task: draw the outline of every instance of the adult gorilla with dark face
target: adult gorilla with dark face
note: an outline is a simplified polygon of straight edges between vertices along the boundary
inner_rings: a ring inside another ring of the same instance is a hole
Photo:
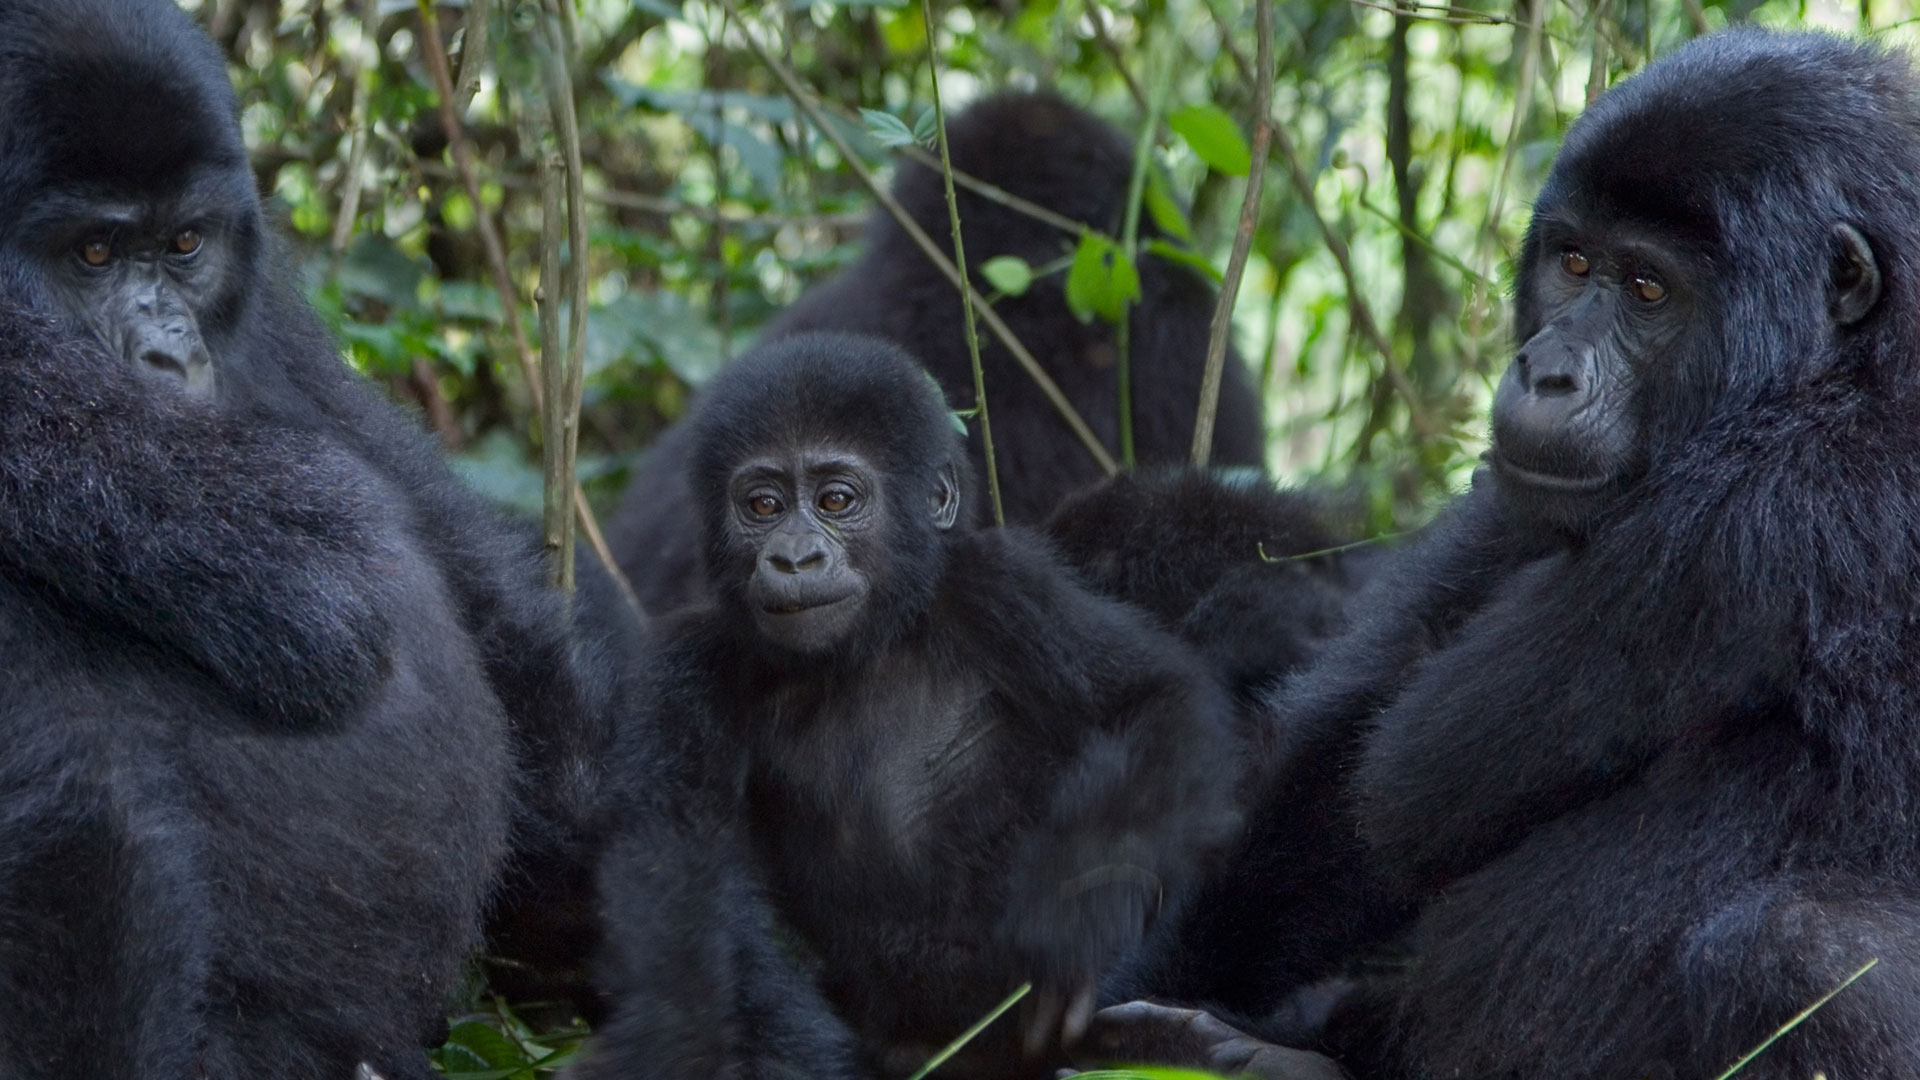
[[[387,483],[323,437],[229,415],[175,383],[144,379],[91,339],[56,325],[34,301],[36,281],[0,263],[0,650],[7,671],[0,692],[0,991],[9,1019],[0,1029],[0,1074],[31,1080],[173,1076],[347,1078],[361,1062],[392,1080],[432,1077],[420,1046],[444,1028],[445,999],[477,939],[484,902],[507,840],[507,727],[437,569],[410,533]]]
[[[511,727],[514,839],[520,859],[499,920],[503,947],[523,947],[536,963],[556,959],[538,950],[582,951],[583,945],[545,940],[546,923],[515,918],[550,906],[538,889],[586,884],[582,845],[604,726],[624,698],[623,674],[633,663],[638,625],[588,571],[570,621],[558,597],[543,587],[535,531],[501,519],[457,482],[419,426],[348,368],[280,262],[255,192],[222,59],[209,41],[169,0],[0,0],[0,252],[68,322],[106,345],[156,396],[196,398],[235,424],[289,430],[346,458],[390,501],[398,541],[428,559],[451,610],[453,631],[421,635],[422,664],[458,664],[471,653],[485,672],[486,709],[504,708]],[[191,655],[235,648],[274,655],[306,648],[285,635],[253,638],[195,614],[226,589],[174,587],[145,619]],[[178,552],[197,580],[226,581],[260,607],[310,572],[300,564],[226,566],[217,556]],[[430,819],[435,778],[478,770],[497,777],[486,745],[455,742],[423,769],[417,815]],[[271,935],[278,922],[267,910],[197,911],[237,934]],[[358,949],[350,933],[288,940],[288,954],[338,959]],[[323,849],[380,843],[380,836],[343,818],[308,841]],[[388,989],[387,1001],[438,1008],[447,983],[438,977]],[[288,987],[268,978],[247,985],[235,1008],[254,1017]],[[396,604],[377,614],[411,629],[433,619],[431,607]],[[452,887],[462,896],[484,897],[493,885],[486,873],[473,870]],[[13,450],[17,467],[34,471],[50,449],[28,441]],[[399,874],[341,889],[404,890],[416,887]],[[33,551],[40,522],[20,517],[21,535],[0,538]],[[116,484],[149,484],[164,492],[170,480],[163,465],[153,476],[118,476]],[[206,842],[219,849],[227,824],[214,813]],[[89,490],[72,490],[68,514],[85,513]],[[336,679],[286,691],[309,696],[341,683]],[[288,870],[261,854],[264,875]],[[319,703],[324,720],[341,710]]]
[[[1716,1075],[1873,961],[1876,965],[1743,1068],[1743,1077],[1920,1077],[1920,422],[1920,91],[1905,59],[1827,36],[1742,31],[1699,40],[1604,95],[1574,127],[1539,200],[1520,266],[1517,355],[1497,393],[1489,468],[1374,595],[1373,612],[1280,702],[1306,754],[1358,751],[1350,788],[1369,873],[1421,908],[1405,975],[1363,990],[1335,1015],[1327,1040],[1362,1076],[1691,1077]],[[1111,1039],[1167,1033],[1168,1015],[1133,1005],[1107,1016]],[[1250,1045],[1227,1040],[1210,1047],[1244,1058]],[[1282,950],[1291,927],[1281,918],[1268,928]]]

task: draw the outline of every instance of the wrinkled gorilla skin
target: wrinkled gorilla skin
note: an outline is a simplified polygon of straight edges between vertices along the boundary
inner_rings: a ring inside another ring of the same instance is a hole
[[[982,100],[951,121],[949,135],[953,167],[1076,221],[1119,235],[1132,161],[1131,142],[1090,113],[1050,93],[1006,93]],[[931,371],[952,403],[969,404],[975,396],[959,295],[885,210],[876,210],[867,227],[867,250],[854,266],[810,291],[766,328],[762,341],[809,330],[875,335],[903,346]],[[1215,295],[1210,285],[1192,270],[1149,255],[1139,260],[1142,290],[1129,327],[1136,454],[1141,465],[1178,463],[1188,458]],[[1006,517],[1010,523],[1040,524],[1064,496],[1101,478],[1100,469],[1012,355],[983,329],[980,342]],[[690,440],[682,424],[665,432],[637,473],[613,529],[616,555],[649,612],[662,612],[695,599],[702,584],[694,500],[683,485]],[[1063,272],[1036,280],[1024,296],[999,299],[994,308],[1059,386],[1104,445],[1118,458],[1117,345],[1107,323],[1081,324],[1066,307]],[[984,290],[979,265],[998,255],[1015,255],[1038,267],[1069,251],[1076,238],[960,187],[957,203],[973,282]],[[1213,454],[1216,464],[1262,468],[1264,439],[1259,398],[1237,354],[1225,365]],[[943,183],[938,172],[902,159],[892,192],[912,219],[951,257],[951,233]],[[976,429],[969,444],[976,474],[984,475],[984,458]]]
[[[691,743],[677,755],[721,822],[699,831],[750,850],[773,909],[799,939],[837,1023],[827,1024],[809,996],[777,990],[794,973],[765,966],[778,957],[745,933],[718,944],[731,965],[676,962],[675,967],[714,972],[697,993],[722,1004],[789,998],[807,1014],[789,1017],[829,1052],[815,1074],[845,1074],[843,1023],[857,1037],[860,1069],[889,1076],[909,1074],[1024,981],[1035,983],[1032,1007],[993,1026],[945,1069],[960,1075],[1052,1075],[1062,1037],[1075,1035],[1097,978],[1136,946],[1155,918],[1180,903],[1206,854],[1236,833],[1231,797],[1238,759],[1228,701],[1196,657],[1134,610],[1085,590],[1036,537],[1018,530],[973,531],[964,512],[967,458],[938,392],[907,354],[877,339],[799,334],[751,352],[721,374],[697,408],[688,485],[700,496],[706,561],[716,569],[716,601],[670,619],[655,702]],[[674,877],[615,856],[602,874],[614,942],[648,941]],[[620,1003],[599,1052],[633,1067],[678,1052],[660,1033],[657,996]],[[744,1037],[718,1053],[730,1074],[766,1069]],[[627,945],[621,954],[636,973],[660,950]],[[650,1020],[655,1044],[614,1041]],[[1035,1058],[1022,1057],[1021,1034],[1040,1042]]]
[[[587,823],[609,727],[639,663],[641,628],[586,559],[571,615],[543,583],[536,530],[505,519],[460,485],[418,424],[351,371],[303,298],[265,223],[237,126],[235,105],[220,55],[186,16],[165,0],[0,0],[0,254],[28,273],[50,307],[121,354],[126,368],[160,392],[213,400],[232,421],[292,429],[352,457],[392,504],[401,544],[429,560],[453,609],[453,630],[418,637],[455,667],[475,656],[511,727],[513,862],[492,917],[495,950],[564,982],[590,946],[590,928],[566,914],[590,915]],[[219,595],[198,581],[159,592],[141,617],[182,636],[175,646],[194,654],[279,645],[286,633],[256,638],[192,616]],[[247,693],[309,695],[363,681],[341,678],[282,688],[293,676],[266,666]],[[448,777],[471,773],[490,760],[487,746],[453,743],[438,766]],[[251,597],[270,598],[311,571],[292,566],[244,577]],[[81,259],[89,239],[110,237],[111,266],[98,274]],[[291,946],[314,953],[354,948],[350,937],[298,939]],[[443,986],[423,983],[389,1007],[441,1001]],[[371,604],[398,624],[430,605]],[[317,698],[302,706],[327,718],[341,712],[335,702]],[[460,886],[469,892],[491,887],[481,875]],[[174,244],[190,232],[197,241],[190,255]],[[211,378],[191,375],[202,352]],[[431,863],[415,870],[424,881],[441,872]]]
[[[1361,1077],[1691,1077],[1715,1075],[1872,959],[1880,964],[1746,1066],[1743,1077],[1920,1077],[1920,499],[1920,165],[1914,77],[1905,59],[1838,38],[1745,31],[1700,39],[1608,92],[1573,127],[1539,200],[1520,265],[1516,360],[1496,398],[1490,467],[1372,596],[1372,611],[1278,702],[1303,746],[1359,746],[1351,777],[1359,833],[1380,886],[1421,905],[1410,967],[1337,1013],[1328,1039]]]
[[[1248,824],[1244,833],[1178,918],[1164,921],[1144,953],[1107,982],[1104,996],[1203,1003],[1231,1014],[1258,1012],[1308,979],[1327,973],[1360,942],[1384,936],[1406,916],[1347,870],[1357,855],[1341,793],[1345,772],[1326,757],[1290,754],[1285,731],[1265,705],[1265,695],[1344,629],[1349,606],[1372,553],[1343,550],[1333,502],[1321,494],[1277,488],[1264,479],[1179,468],[1124,474],[1066,498],[1045,527],[1061,555],[1099,592],[1143,607],[1208,658],[1236,694],[1248,762],[1238,794]],[[1288,928],[1284,950],[1272,947],[1277,914]],[[1307,901],[1281,909],[1278,899],[1311,888]]]
[[[96,346],[25,306],[23,274],[0,273],[0,581],[0,739],[0,991],[9,1019],[0,1029],[0,1074],[34,1080],[166,1077],[346,1077],[363,1061],[389,1078],[430,1078],[420,1046],[444,1028],[443,1003],[478,935],[486,887],[505,849],[507,743],[504,719],[457,624],[441,577],[398,521],[387,485],[323,438],[223,416],[209,403],[155,388]]]

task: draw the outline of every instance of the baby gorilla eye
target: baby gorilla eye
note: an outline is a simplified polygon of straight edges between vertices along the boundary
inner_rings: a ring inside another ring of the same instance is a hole
[[[186,229],[177,234],[173,241],[173,249],[176,254],[183,255],[193,255],[203,246],[203,236],[195,229]]]
[[[748,508],[756,517],[770,517],[780,512],[782,508],[780,500],[773,496],[764,494],[751,497],[748,502]]]
[[[817,501],[817,505],[821,510],[831,513],[843,512],[853,503],[853,497],[847,490],[835,488],[822,493]]]
[[[78,250],[79,257],[87,265],[94,268],[104,267],[111,261],[112,253],[110,243],[103,239],[95,239],[83,243]]]
[[[1661,283],[1652,277],[1643,275],[1635,278],[1631,284],[1632,293],[1642,301],[1648,303],[1653,303],[1663,299],[1668,292]]]
[[[1587,276],[1591,269],[1590,261],[1577,249],[1568,248],[1561,252],[1561,264],[1564,271],[1573,276],[1580,277]]]

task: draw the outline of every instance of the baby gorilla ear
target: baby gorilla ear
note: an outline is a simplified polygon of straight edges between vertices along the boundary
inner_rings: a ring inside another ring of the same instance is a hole
[[[951,529],[958,520],[961,501],[958,481],[955,469],[951,464],[941,470],[938,488],[931,499],[932,521],[936,528],[943,531]]]
[[[1831,231],[1834,243],[1828,288],[1830,316],[1838,326],[1851,326],[1864,319],[1880,298],[1883,285],[1882,277],[1867,239],[1854,226],[1838,222]]]

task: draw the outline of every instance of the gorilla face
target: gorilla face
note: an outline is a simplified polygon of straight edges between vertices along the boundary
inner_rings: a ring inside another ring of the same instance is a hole
[[[1662,442],[1691,438],[1726,388],[1718,377],[1743,340],[1719,297],[1743,285],[1723,279],[1741,260],[1654,216],[1599,213],[1555,197],[1550,184],[1529,236],[1521,286],[1521,332],[1527,335],[1496,391],[1488,462],[1502,496],[1520,519],[1579,535],[1597,510],[1648,472]],[[1864,320],[1881,297],[1882,275],[1868,239],[1851,223],[1826,222],[1829,244],[1820,278],[1797,297],[1829,337]]]
[[[35,276],[47,298],[141,374],[196,396],[213,396],[216,374],[244,334],[262,229],[253,176],[233,118],[234,103],[221,56],[204,36],[178,34],[170,7],[109,4],[102,0],[63,0],[0,6],[0,100],[9,103],[0,127],[0,252]],[[99,21],[111,20],[142,48],[117,54],[100,47]]]
[[[744,593],[754,627],[766,640],[785,649],[808,654],[831,652],[843,644],[865,621],[870,596],[891,565],[885,538],[895,533],[891,500],[902,494],[864,455],[847,449],[812,446],[754,456],[734,469],[728,484],[734,548],[754,553]],[[932,525],[943,532],[957,521],[959,501],[955,482],[944,476],[931,500]]]
[[[228,279],[235,274],[234,216],[216,204],[189,202],[175,212],[153,200],[131,203],[110,199],[66,200],[71,211],[42,230],[22,237],[25,252],[36,262],[49,294],[71,318],[94,334],[138,372],[160,382],[177,385],[193,396],[213,396],[216,372],[202,318],[213,311]]]

